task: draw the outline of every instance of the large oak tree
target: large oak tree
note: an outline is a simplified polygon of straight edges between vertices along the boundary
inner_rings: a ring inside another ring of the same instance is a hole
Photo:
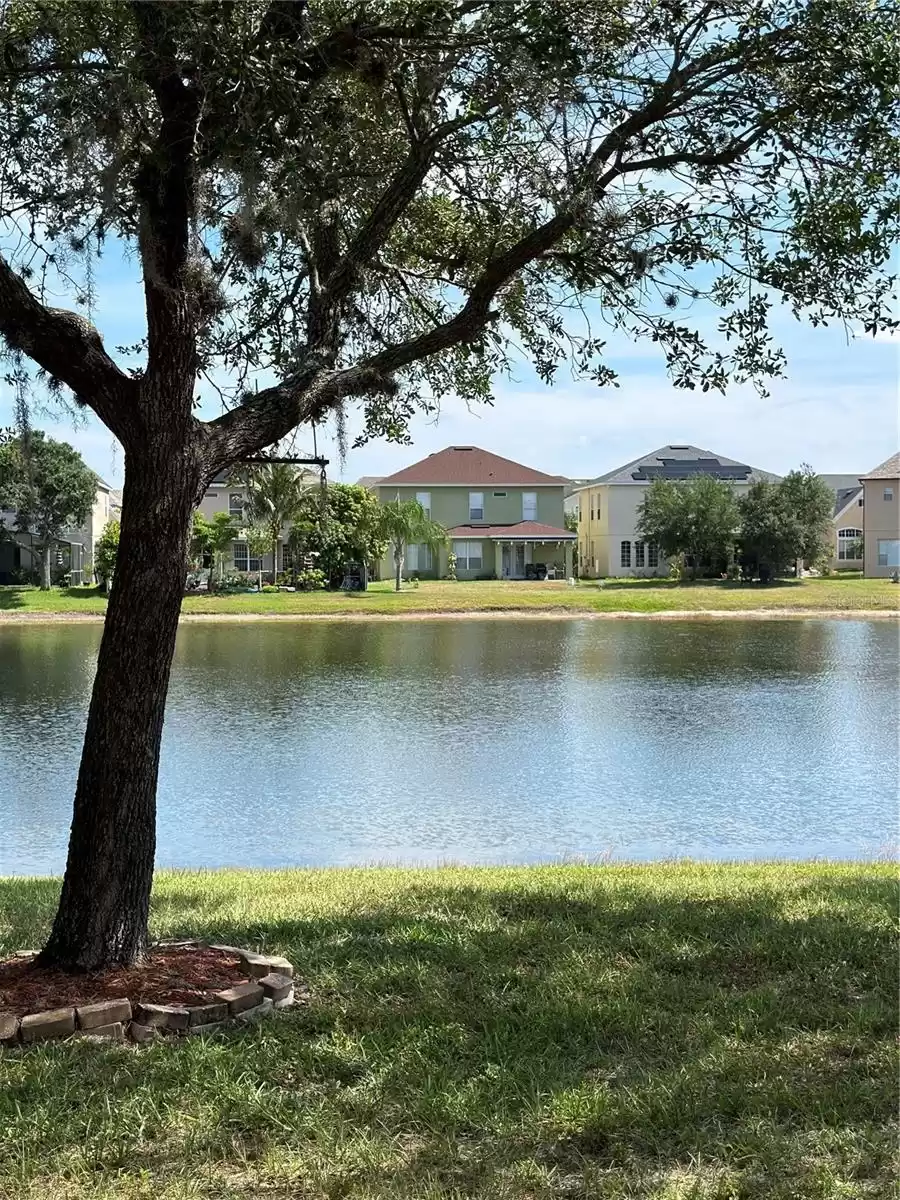
[[[91,408],[125,447],[125,478],[120,547],[88,719],[61,902],[42,961],[80,968],[137,959],[145,945],[153,859],[158,755],[194,505],[213,475],[351,402],[363,405],[366,435],[402,438],[411,413],[447,392],[482,400],[513,347],[530,355],[547,380],[563,359],[602,384],[611,382],[599,322],[657,342],[677,386],[712,388],[780,372],[784,359],[766,329],[773,303],[818,322],[837,318],[877,331],[889,318],[886,266],[897,215],[893,97],[897,25],[892,5],[875,0],[404,0],[243,1],[9,0],[0,17],[0,327],[18,380],[34,362],[43,381]],[[60,291],[91,301],[93,254],[111,237],[132,248],[140,263],[147,332],[139,345],[115,350],[83,313],[58,306]],[[206,374],[220,387],[227,412],[205,422],[196,415],[197,382]],[[711,303],[721,310],[716,342],[705,343],[693,321]]]

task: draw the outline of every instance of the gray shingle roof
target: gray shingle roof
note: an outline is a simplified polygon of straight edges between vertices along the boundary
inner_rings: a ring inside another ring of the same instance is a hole
[[[654,478],[684,479],[699,474],[710,474],[718,478],[744,483],[750,483],[762,480],[777,481],[778,476],[707,450],[690,445],[667,445],[591,481],[591,485],[605,484],[646,485]]]

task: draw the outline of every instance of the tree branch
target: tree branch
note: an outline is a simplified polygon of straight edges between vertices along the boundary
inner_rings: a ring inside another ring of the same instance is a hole
[[[163,359],[195,354],[195,315],[191,310],[193,297],[185,286],[184,274],[189,254],[190,225],[195,209],[195,144],[202,103],[202,91],[198,82],[185,82],[179,62],[172,23],[180,17],[180,6],[154,0],[133,0],[131,8],[139,35],[141,74],[156,98],[162,117],[155,151],[145,155],[135,184],[142,208],[139,242],[143,268],[148,324],[148,375],[154,374]]]
[[[60,380],[71,389],[78,399],[90,406],[111,431],[124,441],[139,384],[119,368],[107,353],[97,330],[80,314],[43,305],[4,258],[0,255],[0,332],[11,348],[22,351],[52,376]]]

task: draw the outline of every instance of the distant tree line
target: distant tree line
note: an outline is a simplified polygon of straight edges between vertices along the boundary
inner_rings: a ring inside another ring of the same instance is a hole
[[[691,578],[718,577],[728,574],[736,578],[768,580],[788,574],[798,562],[818,568],[831,556],[834,494],[829,485],[806,464],[776,482],[765,480],[753,482],[745,494],[737,496],[731,483],[703,474],[683,481],[654,479],[638,509],[637,534],[647,542],[655,542],[670,562],[683,563]]]

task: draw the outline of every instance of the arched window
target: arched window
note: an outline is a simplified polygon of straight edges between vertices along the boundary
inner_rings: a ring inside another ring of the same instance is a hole
[[[838,540],[838,561],[845,560],[858,561],[860,557],[856,543],[863,539],[863,530],[856,528],[843,528],[838,530],[837,536]]]
[[[622,540],[620,548],[620,567],[631,568],[631,542],[628,540]]]

